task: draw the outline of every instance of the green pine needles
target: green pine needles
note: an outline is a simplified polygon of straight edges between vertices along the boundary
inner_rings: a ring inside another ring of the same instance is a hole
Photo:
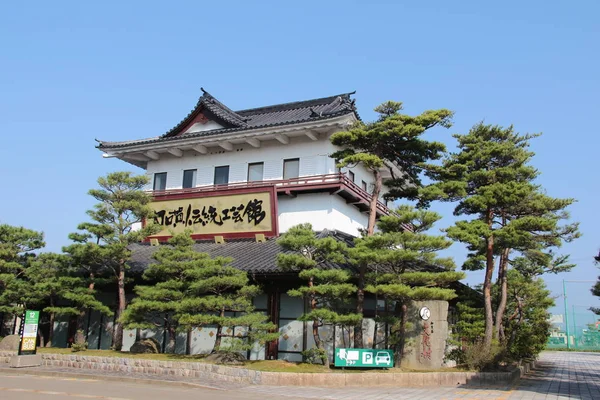
[[[125,311],[121,320],[128,328],[156,328],[165,327],[168,333],[167,351],[175,351],[175,338],[178,331],[190,332],[196,328],[216,328],[215,341],[212,352],[248,350],[257,344],[262,345],[278,337],[278,333],[272,333],[275,327],[264,314],[254,311],[253,298],[260,293],[260,288],[250,283],[247,273],[230,266],[231,259],[221,257],[211,258],[208,254],[195,251],[193,247],[194,241],[190,236],[190,232],[173,235],[168,244],[160,247],[153,256],[156,262],[150,265],[143,277],[152,285],[140,285],[135,288],[137,296]],[[190,353],[190,340],[187,340],[188,348],[186,352]]]
[[[539,173],[530,163],[534,153],[529,150],[530,140],[540,135],[518,134],[511,126],[507,128],[478,123],[465,135],[453,135],[458,141],[458,152],[448,155],[440,165],[428,166],[428,175],[437,182],[421,190],[421,205],[426,205],[432,200],[456,202],[454,215],[466,217],[446,230],[447,236],[452,240],[464,243],[469,251],[468,258],[462,268],[468,270],[485,269],[483,287],[485,318],[484,347],[490,349],[494,337],[505,342],[506,310],[509,290],[508,269],[519,255],[544,259],[547,266],[552,263],[552,249],[579,236],[578,223],[562,224],[569,216],[565,210],[575,199],[560,199],[549,197],[535,181]],[[500,288],[494,313],[492,296],[493,276],[497,265],[498,274],[497,284]]]
[[[329,366],[330,361],[325,346],[325,341],[321,336],[321,328],[326,325],[353,326],[362,321],[362,315],[350,312],[349,301],[356,293],[357,287],[349,281],[352,277],[351,272],[337,268],[347,263],[347,246],[334,238],[326,236],[318,237],[310,224],[301,224],[291,228],[279,238],[278,242],[286,252],[278,255],[277,261],[280,268],[285,271],[297,272],[300,279],[306,282],[304,286],[288,291],[288,295],[305,299],[309,305],[309,309],[298,320],[312,322],[312,335],[320,358],[325,366]]]
[[[397,367],[401,363],[406,343],[406,335],[408,323],[408,310],[411,302],[423,300],[450,300],[456,297],[455,291],[447,286],[452,283],[464,278],[464,273],[454,271],[454,264],[451,259],[438,257],[437,252],[447,248],[453,243],[442,236],[431,235],[427,233],[441,217],[434,212],[415,209],[409,206],[401,206],[389,215],[381,218],[378,224],[379,231],[374,235],[361,238],[355,240],[356,246],[350,250],[351,257],[356,264],[367,265],[370,272],[367,277],[366,292],[374,294],[386,302],[387,323],[391,323],[391,343],[396,354],[395,359]],[[406,226],[411,226],[413,230],[407,230]]]

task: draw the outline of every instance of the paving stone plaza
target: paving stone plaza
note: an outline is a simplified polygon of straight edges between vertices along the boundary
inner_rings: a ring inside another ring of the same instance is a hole
[[[266,394],[316,399],[354,399],[367,400],[374,399],[439,400],[473,399],[522,400],[595,399],[600,400],[600,353],[552,352],[543,352],[536,368],[533,372],[511,387],[494,388],[460,387],[456,388],[444,387],[418,388],[381,388],[349,389],[270,387],[258,386],[248,387],[243,390],[254,392],[262,392]]]

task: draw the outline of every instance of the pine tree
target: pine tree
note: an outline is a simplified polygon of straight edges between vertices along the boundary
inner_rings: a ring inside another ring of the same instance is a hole
[[[324,341],[321,337],[319,329],[326,324],[333,325],[355,325],[361,321],[362,315],[348,312],[347,300],[356,292],[356,286],[350,283],[351,275],[347,270],[336,268],[334,264],[346,264],[347,245],[331,237],[317,237],[310,224],[301,224],[291,228],[279,238],[278,242],[285,252],[278,255],[277,263],[282,270],[298,272],[299,278],[307,282],[306,286],[288,291],[288,295],[295,297],[300,297],[307,300],[310,308],[308,312],[304,313],[298,320],[312,322],[312,333],[318,354],[325,366],[329,368],[329,358],[325,348]]]
[[[33,252],[45,246],[42,233],[27,229],[23,227],[17,227],[1,223],[0,228],[0,312],[4,317],[4,321],[8,320],[10,316],[14,317],[16,315],[22,313],[28,304],[23,301],[27,293],[28,289],[25,279],[25,270],[32,257],[34,257]]]
[[[552,250],[561,246],[563,242],[570,242],[580,236],[577,223],[561,225],[561,221],[568,219],[569,215],[563,210],[575,201],[571,199],[559,199],[553,198],[541,192],[541,188],[530,181],[530,185],[524,185],[526,191],[530,191],[518,204],[505,207],[501,210],[501,230],[496,233],[496,247],[500,249],[498,260],[498,277],[497,282],[500,287],[496,311],[494,331],[495,336],[501,340],[505,340],[504,331],[504,318],[508,297],[508,269],[514,260],[524,257],[510,257],[515,254],[520,254],[532,261],[529,265],[535,265],[539,270],[539,274],[567,272],[576,265],[568,263],[568,256],[555,257]]]
[[[101,236],[92,233],[83,231],[69,234],[69,238],[75,243],[62,248],[63,252],[68,255],[73,269],[77,270],[82,279],[87,283],[87,295],[93,296],[97,284],[105,286],[111,284],[114,280],[114,275],[112,275],[110,269],[106,267],[106,261],[110,259],[111,253],[110,248],[100,244]],[[85,322],[87,310],[83,307],[77,317],[77,330],[85,330]],[[89,223],[79,224],[79,229],[85,230]],[[93,226],[89,228],[95,230]],[[81,292],[80,295],[85,296]]]
[[[88,192],[93,198],[99,201],[92,210],[87,212],[93,222],[82,223],[78,228],[82,232],[70,236],[78,241],[80,245],[88,247],[72,248],[72,253],[78,252],[82,266],[88,267],[96,263],[95,257],[100,257],[105,268],[112,272],[117,283],[117,291],[118,299],[116,313],[116,323],[113,329],[112,346],[116,351],[122,348],[123,328],[120,317],[126,307],[125,278],[128,267],[127,262],[131,254],[127,245],[139,241],[156,232],[161,228],[153,224],[148,224],[140,230],[133,230],[135,226],[154,213],[150,206],[151,196],[143,190],[148,182],[148,176],[134,176],[129,172],[114,172],[98,179],[99,189],[93,189]],[[84,243],[91,239],[91,244]],[[86,260],[86,253],[90,258]]]
[[[508,356],[516,360],[528,357],[535,357],[545,348],[548,338],[551,325],[548,321],[550,315],[548,311],[550,307],[554,306],[554,301],[542,278],[536,275],[528,276],[523,274],[517,269],[510,269],[508,273],[509,297],[507,306],[508,322],[506,326],[508,340],[506,345]]]
[[[54,322],[57,316],[76,316],[87,310],[94,310],[109,316],[113,314],[109,308],[95,298],[95,292],[88,289],[86,280],[82,277],[78,268],[71,263],[71,259],[66,255],[51,253],[42,253],[31,261],[25,272],[28,283],[28,290],[24,300],[36,308],[41,310],[49,315],[49,335],[45,346],[52,346]]]
[[[358,122],[355,126],[348,130],[335,133],[331,138],[331,143],[343,148],[330,156],[337,160],[340,167],[360,164],[373,174],[374,185],[369,206],[369,217],[366,234],[373,235],[376,223],[377,205],[384,184],[381,171],[388,168],[392,177],[384,183],[390,189],[386,197],[391,199],[404,198],[414,198],[421,183],[421,174],[423,166],[431,160],[439,159],[446,148],[442,143],[423,140],[422,136],[427,130],[436,126],[450,127],[453,113],[445,109],[426,111],[415,117],[401,114],[402,102],[386,101],[374,110],[380,115],[377,121],[369,123]],[[357,301],[356,312],[362,315],[364,306],[364,286],[365,266],[359,266]],[[363,347],[362,322],[354,330],[355,347]],[[401,175],[394,174],[392,164],[402,171]]]
[[[462,269],[472,270],[485,269],[483,286],[485,317],[485,328],[484,347],[490,350],[494,332],[500,332],[507,296],[508,287],[506,275],[511,251],[540,251],[549,247],[558,246],[564,240],[571,240],[578,236],[576,224],[560,227],[559,222],[567,217],[564,209],[575,200],[569,199],[555,199],[543,194],[540,186],[533,183],[539,172],[528,164],[534,154],[528,150],[530,140],[538,135],[521,135],[514,132],[512,126],[507,128],[478,123],[465,135],[456,135],[460,152],[447,156],[441,166],[429,167],[429,174],[436,182],[421,191],[421,206],[434,199],[458,202],[453,214],[474,217],[467,220],[460,220],[445,231],[451,239],[465,243],[470,253]],[[499,282],[502,289],[497,313],[500,317],[495,324],[492,303],[492,281],[496,258],[499,258],[500,270]]]
[[[375,272],[370,274],[369,283],[364,290],[378,295],[385,299],[387,303],[395,305],[393,314],[395,318],[392,336],[394,346],[396,365],[400,366],[406,341],[407,318],[408,306],[412,301],[427,300],[449,300],[456,297],[454,290],[447,288],[448,284],[464,278],[463,273],[453,271],[454,265],[451,259],[438,257],[436,252],[448,248],[453,243],[441,236],[433,236],[426,233],[441,217],[434,212],[414,209],[409,206],[401,206],[389,216],[382,217],[378,224],[379,232],[372,236],[356,239],[354,248],[350,249],[351,256],[355,263],[368,265],[370,270]],[[405,229],[406,224],[414,228],[410,231]]]
[[[171,335],[177,326],[185,328],[188,332],[194,328],[216,326],[215,342],[211,353],[228,351],[233,352],[251,349],[255,343],[264,344],[277,338],[280,334],[272,331],[277,327],[268,320],[268,316],[254,310],[253,298],[262,292],[259,286],[251,284],[247,273],[231,266],[232,259],[223,257],[211,258],[208,254],[195,252],[193,248],[193,242],[188,233],[174,236],[170,241],[173,247],[162,247],[155,256],[157,263],[150,267],[145,277],[154,280],[162,280],[154,288],[146,287],[139,291],[140,300],[132,303],[132,318],[147,319],[155,312],[170,312]],[[163,302],[163,307],[153,302]],[[228,342],[223,342],[222,338],[229,338]],[[141,318],[135,314],[146,315]]]
[[[183,299],[190,299],[189,282],[188,274],[200,265],[201,267],[207,258],[207,254],[194,251],[193,246],[194,242],[191,238],[189,232],[174,235],[168,242],[169,245],[162,245],[153,255],[154,262],[144,271],[143,278],[151,285],[137,285],[134,289],[136,296],[128,306],[120,319],[126,327],[142,329],[163,328],[168,331],[168,341],[167,350],[174,352],[176,335],[179,325],[179,312],[180,304]]]

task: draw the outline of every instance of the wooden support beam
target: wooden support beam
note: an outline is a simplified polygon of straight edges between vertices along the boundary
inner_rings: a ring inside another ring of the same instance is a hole
[[[308,136],[311,140],[316,141],[319,139],[319,134],[318,132],[309,130],[305,132],[306,136]]]
[[[246,141],[247,143],[256,148],[259,148],[261,144],[261,143],[258,139],[254,138],[247,138]]]
[[[208,149],[204,146],[199,144],[192,147],[193,150],[201,154],[206,154],[208,153]]]
[[[182,157],[183,153],[184,152],[180,149],[176,148],[171,148],[167,150],[169,153],[177,157]]]
[[[289,144],[290,141],[289,137],[282,134],[277,134],[276,136],[275,134],[275,139],[277,139],[280,143],[285,144]]]
[[[145,151],[145,155],[151,159],[153,160],[157,160],[160,158],[160,154],[155,151],[151,150],[150,150],[146,152]]]
[[[233,144],[227,141],[223,141],[218,143],[220,147],[228,151],[232,151],[233,149]]]

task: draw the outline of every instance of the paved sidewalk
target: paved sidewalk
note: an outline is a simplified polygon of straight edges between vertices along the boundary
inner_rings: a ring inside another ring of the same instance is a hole
[[[100,379],[133,381],[144,384],[154,383],[161,384],[209,387],[222,390],[231,391],[232,395],[242,392],[255,396],[261,394],[268,397],[344,400],[396,399],[419,400],[440,400],[475,399],[520,400],[552,400],[565,399],[600,400],[600,353],[550,352],[544,352],[541,356],[534,371],[513,386],[495,387],[474,387],[470,386],[448,387],[433,386],[426,388],[373,387],[365,388],[330,388],[275,386],[243,385],[220,381],[171,376],[154,376],[150,375],[114,373],[103,371],[66,368],[44,367],[34,369],[20,370],[24,373],[65,376],[90,377]],[[8,368],[2,368],[0,372],[8,373]],[[11,373],[19,373],[12,368]]]
[[[344,388],[338,389],[299,387],[281,387],[251,386],[244,389],[250,392],[258,392],[271,395],[302,397],[312,399],[328,399],[343,400],[356,399],[360,400],[381,399],[434,400],[478,399],[517,400],[552,400],[565,399],[600,400],[600,353],[544,352],[541,356],[534,371],[511,387],[475,387],[463,386],[454,388],[450,387],[412,388]]]

